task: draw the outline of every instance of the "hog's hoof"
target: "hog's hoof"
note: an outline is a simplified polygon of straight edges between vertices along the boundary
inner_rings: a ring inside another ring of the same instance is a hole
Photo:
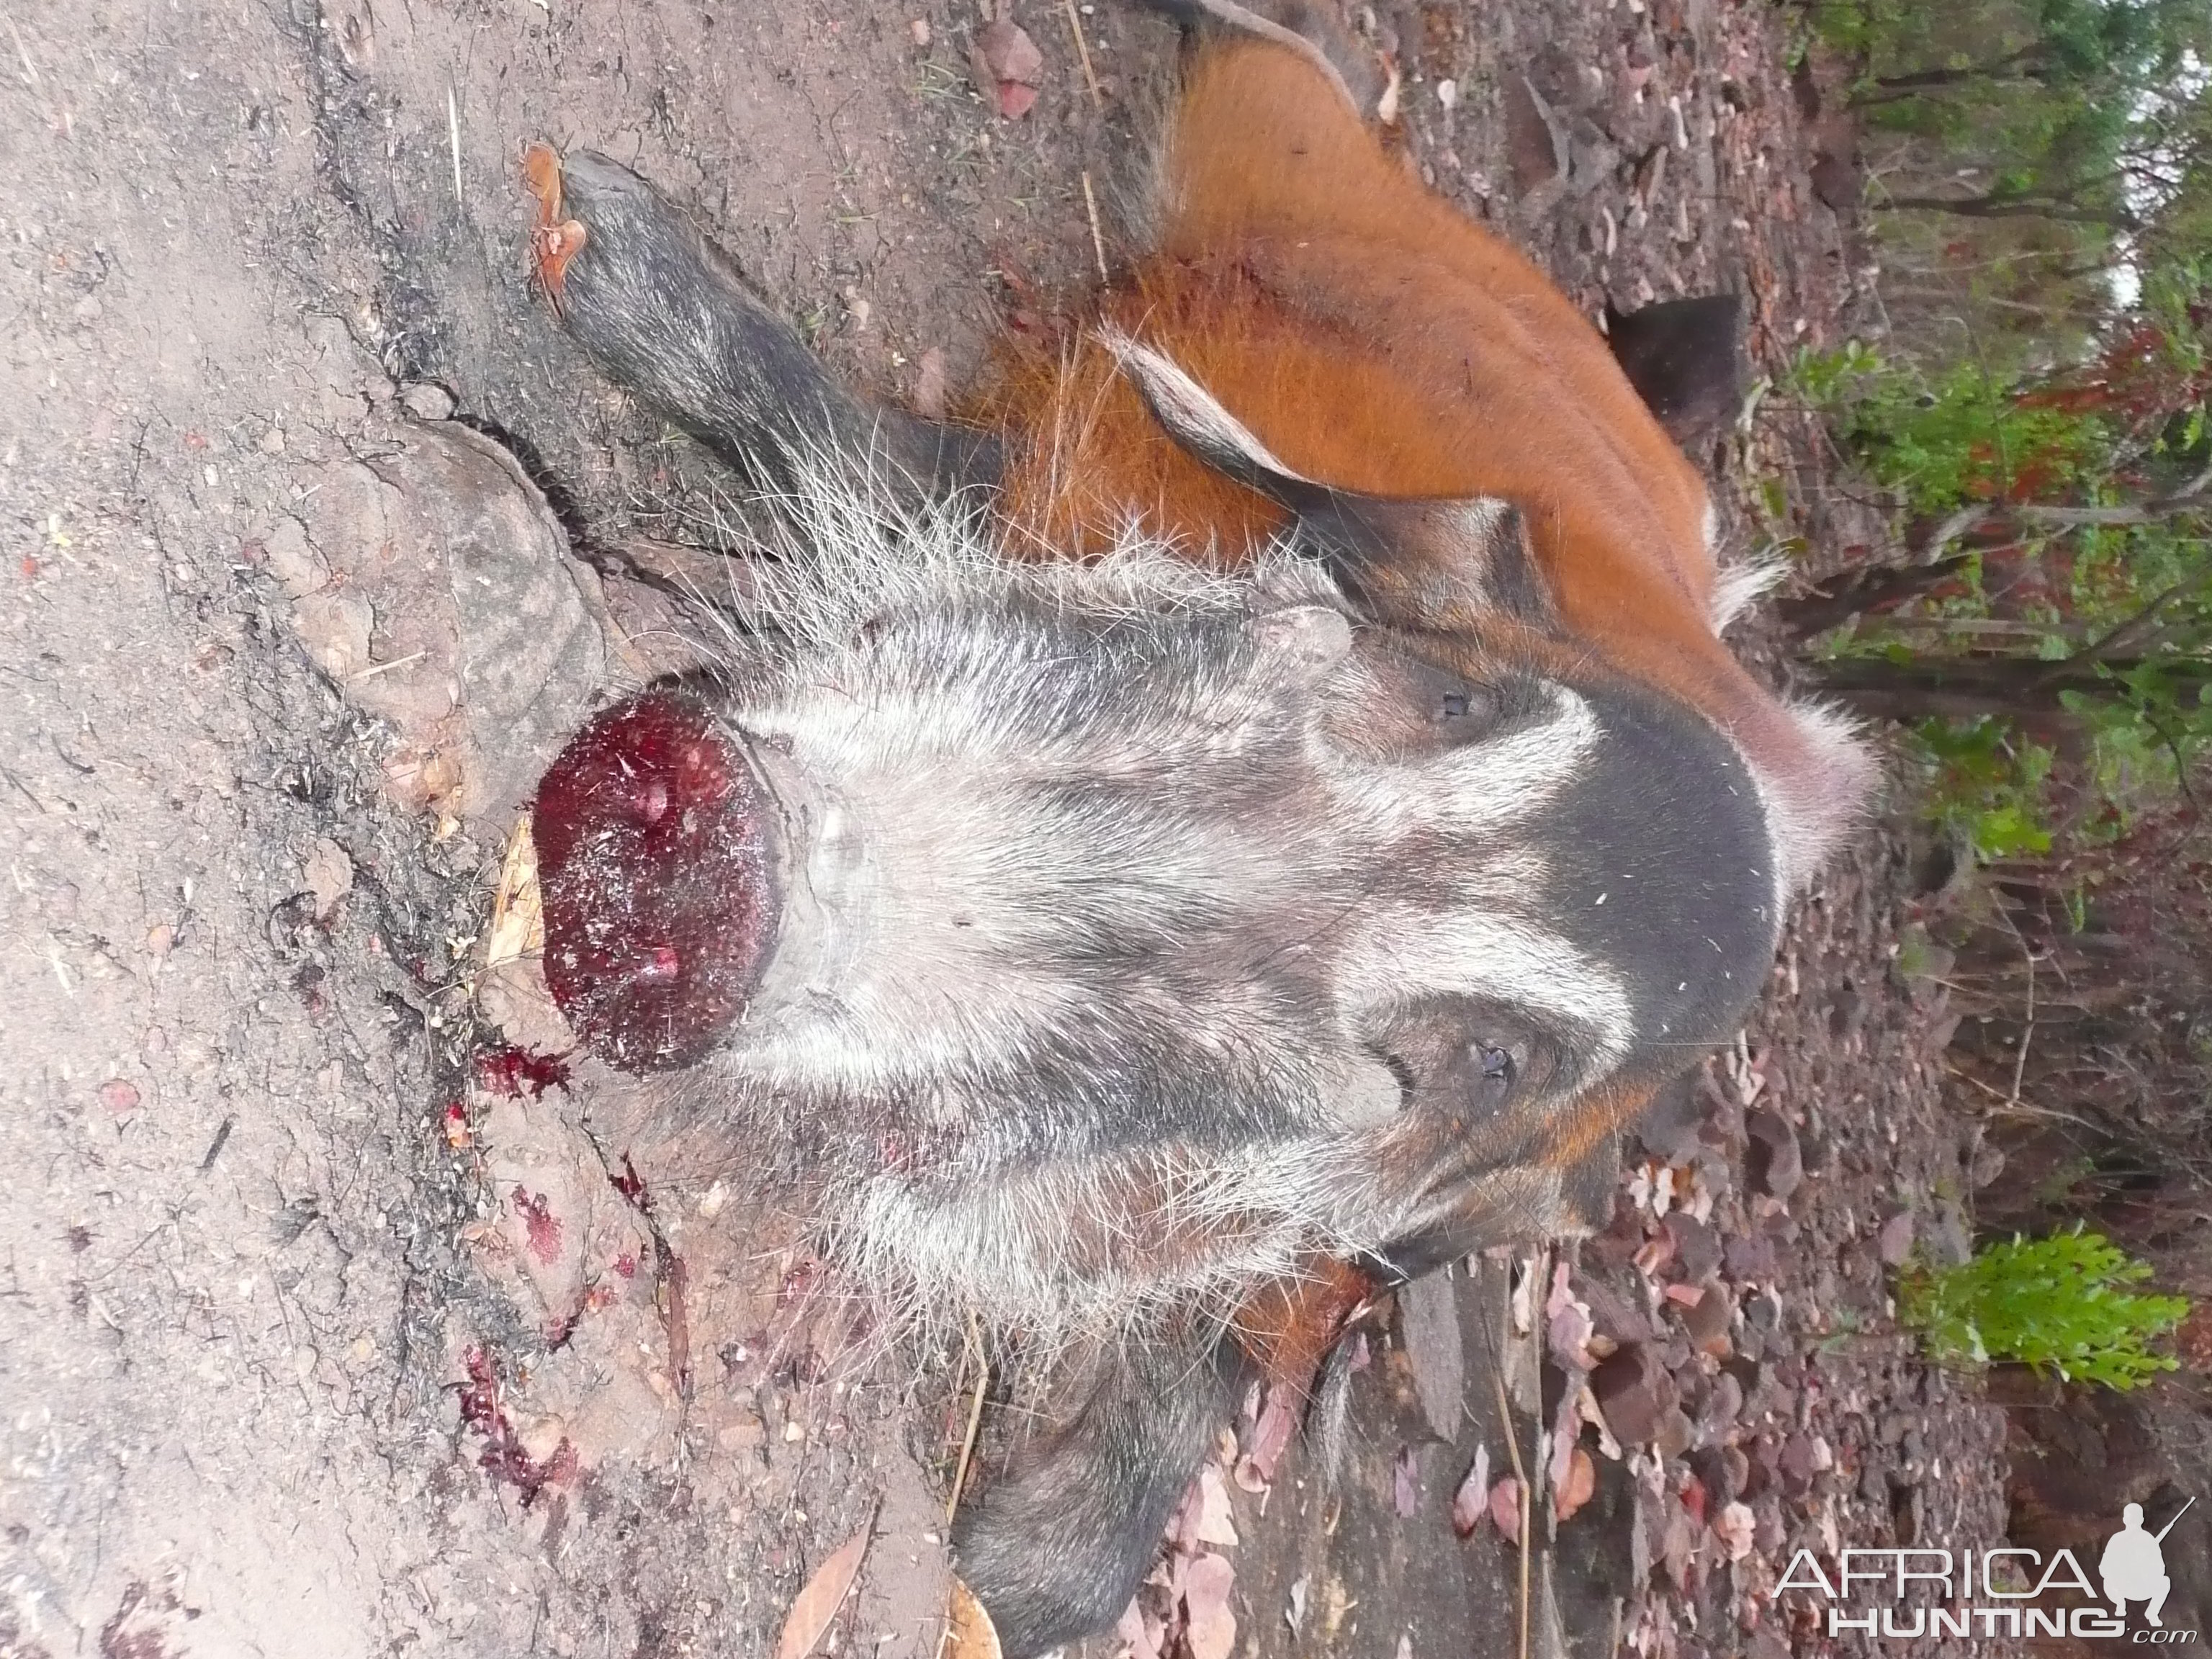
[[[563,307],[566,274],[568,264],[586,242],[586,232],[580,222],[563,216],[563,176],[560,161],[550,147],[537,143],[525,155],[524,173],[526,185],[538,204],[538,215],[530,236],[532,280],[559,313]]]

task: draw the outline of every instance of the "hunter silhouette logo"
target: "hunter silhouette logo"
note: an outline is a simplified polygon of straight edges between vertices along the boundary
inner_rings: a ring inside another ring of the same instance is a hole
[[[2144,1530],[2142,1506],[2136,1503],[2126,1505],[2123,1512],[2123,1529],[2109,1539],[2100,1561],[2100,1574],[2106,1596],[2119,1618],[2126,1618],[2128,1602],[2139,1600],[2148,1602],[2144,1615],[2150,1626],[2162,1627],[2161,1611],[2172,1587],[2162,1553],[2163,1540],[2195,1501],[2193,1495],[2155,1535]]]
[[[1802,1592],[1825,1615],[1826,1633],[1832,1638],[1847,1632],[1898,1640],[1942,1636],[2023,1638],[2121,1639],[2133,1645],[2194,1645],[2197,1631],[2166,1628],[2161,1615],[2172,1588],[2162,1549],[2165,1539],[2196,1500],[2192,1495],[2155,1534],[2146,1529],[2140,1504],[2124,1507],[2122,1529],[2110,1538],[2097,1562],[2103,1597],[2073,1551],[2061,1547],[2046,1557],[2035,1549],[2010,1545],[1959,1550],[1929,1547],[1841,1549],[1831,1576],[1809,1550],[1800,1547],[1777,1585],[1777,1592]],[[2128,1629],[2129,1603],[2143,1602],[2146,1628]]]

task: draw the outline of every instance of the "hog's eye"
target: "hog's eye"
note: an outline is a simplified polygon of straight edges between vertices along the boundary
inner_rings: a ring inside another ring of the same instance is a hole
[[[1438,723],[1461,727],[1488,722],[1494,715],[1494,703],[1489,694],[1480,687],[1460,685],[1443,692],[1435,704]]]
[[[1516,1077],[1518,1068],[1513,1054],[1507,1048],[1481,1043],[1476,1047],[1476,1058],[1485,1081],[1510,1087]]]

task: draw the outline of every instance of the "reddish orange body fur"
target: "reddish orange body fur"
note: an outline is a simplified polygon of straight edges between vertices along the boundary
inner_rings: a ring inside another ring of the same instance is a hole
[[[1228,38],[1206,44],[1189,64],[1161,159],[1155,250],[1102,301],[1102,318],[1179,363],[1291,467],[1334,486],[1392,497],[1499,496],[1521,508],[1563,624],[1618,668],[1680,696],[1749,749],[1797,757],[1802,739],[1717,638],[1711,619],[1714,574],[1702,480],[1632,388],[1599,333],[1533,264],[1424,188],[1305,58],[1267,42]],[[1097,552],[1130,517],[1182,539],[1194,556],[1241,562],[1285,521],[1280,509],[1188,457],[1153,419],[1109,350],[1086,334],[1067,362],[1018,369],[997,389],[990,423],[1031,439],[1012,459],[1003,493],[1012,551]]]
[[[1711,617],[1715,578],[1703,481],[1626,379],[1601,334],[1532,263],[1424,188],[1306,58],[1267,41],[1210,40],[1192,59],[1161,157],[1154,250],[1102,299],[1098,319],[1176,362],[1291,469],[1337,488],[1392,498],[1499,497],[1519,507],[1565,631],[1620,670],[1680,696],[1749,749],[1804,762],[1800,733],[1717,639]],[[1242,564],[1287,521],[1282,508],[1201,464],[1169,436],[1097,333],[1085,333],[1063,361],[1019,363],[996,386],[984,418],[1027,441],[1011,455],[1000,502],[1015,556],[1083,556],[1103,552],[1132,518],[1205,559]],[[1272,1381],[1301,1390],[1370,1282],[1340,1263],[1317,1263],[1306,1279],[1263,1286],[1237,1314],[1239,1336]],[[1644,1097],[1601,1091],[1547,1126],[1548,1162],[1569,1168],[1643,1107]]]

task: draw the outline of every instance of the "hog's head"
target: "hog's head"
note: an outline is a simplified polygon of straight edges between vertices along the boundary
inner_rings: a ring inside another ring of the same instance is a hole
[[[1365,502],[1303,483],[1139,356],[1132,367],[1170,428],[1198,453],[1293,507],[1294,528],[1248,572],[1214,573],[1135,534],[1103,562],[1024,563],[1001,558],[981,516],[954,505],[896,513],[824,472],[799,491],[793,553],[714,683],[656,688],[599,716],[548,772],[536,802],[551,988],[587,1046],[630,1069],[681,1068],[694,1105],[832,1182],[843,1250],[875,1280],[1037,1323],[1117,1317],[1158,1298],[1217,1297],[1322,1252],[1415,1271],[1483,1243],[1561,1230],[1601,1209],[1609,1182],[1584,1162],[1655,1090],[1731,1035],[1765,973],[1792,881],[1814,848],[1777,845],[1790,818],[1736,744],[1680,702],[1612,669],[1554,629],[1519,515],[1499,502]],[[1377,554],[1423,538],[1451,544],[1460,591],[1410,593],[1376,583]]]

